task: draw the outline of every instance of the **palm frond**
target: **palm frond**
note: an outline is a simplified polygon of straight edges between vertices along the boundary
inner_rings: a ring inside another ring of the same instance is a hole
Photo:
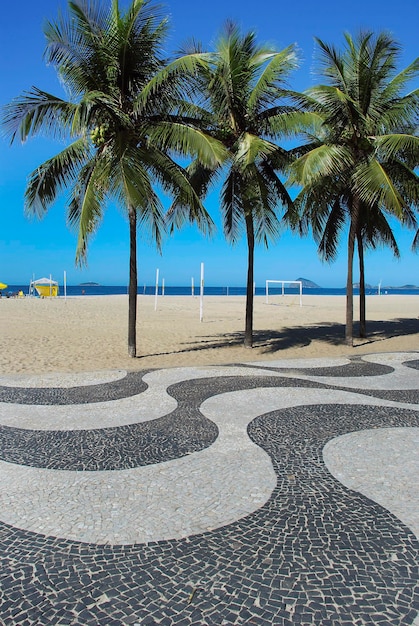
[[[107,189],[97,182],[97,177],[103,178],[103,162],[93,159],[81,169],[76,183],[73,187],[73,194],[68,209],[68,224],[78,230],[78,235],[75,260],[77,265],[82,266],[87,263],[87,250],[89,241],[91,237],[96,231],[101,222],[103,214],[103,206]]]
[[[196,187],[197,181],[191,179],[190,171],[184,169],[169,157],[166,152],[148,147],[141,155],[142,162],[147,165],[154,177],[160,184],[165,192],[169,194],[175,199],[175,203],[177,210],[177,214],[175,215],[174,205],[169,214],[167,222],[173,227],[179,223],[180,215],[185,216],[186,211],[190,222],[195,222],[200,230],[205,234],[210,234],[214,228],[214,224],[210,216],[203,205],[199,194]]]
[[[233,244],[237,242],[241,235],[244,225],[244,209],[241,185],[241,177],[237,175],[234,169],[230,169],[222,187],[220,209],[223,222],[223,231],[228,241]]]
[[[197,52],[182,56],[176,59],[164,66],[145,83],[136,97],[134,103],[134,110],[139,114],[148,108],[150,101],[154,101],[157,93],[161,99],[162,92],[166,94],[169,87],[169,96],[171,100],[181,97],[182,93],[181,89],[187,82],[189,77],[193,77],[201,70],[206,68],[212,55],[208,53]]]
[[[388,160],[394,159],[405,154],[413,157],[417,164],[419,164],[419,137],[414,135],[406,134],[395,133],[388,135],[376,136],[373,141],[378,148],[383,159]]]
[[[275,107],[275,109],[268,109],[262,112],[256,119],[257,124],[262,128],[265,135],[269,137],[275,138],[279,136],[285,138],[306,136],[309,137],[321,137],[324,123],[324,117],[316,112],[300,111],[293,109],[283,111],[283,107]]]
[[[274,197],[274,203],[278,208],[278,205],[285,208],[289,216],[295,212],[294,204],[286,187],[282,182],[276,171],[280,168],[275,168],[272,164],[272,159],[269,158],[260,164],[260,169],[263,173],[265,179]]]
[[[254,164],[249,167],[249,175],[245,185],[244,195],[245,203],[245,213],[251,216],[254,227],[255,241],[258,243],[262,243],[266,246],[278,236],[281,228],[281,224],[276,213],[278,203],[277,186],[272,186],[272,177],[268,175],[269,170],[260,169]]]
[[[70,131],[76,106],[32,86],[32,89],[4,106],[2,118],[2,134],[10,139],[12,143],[18,136],[23,143],[28,137],[44,133],[49,136],[60,138],[65,137]]]
[[[395,160],[384,164],[387,174],[397,188],[401,196],[404,200],[403,221],[410,206],[416,209],[419,207],[419,177],[415,170],[412,169],[410,164],[399,160]],[[414,227],[409,218],[406,223],[409,227]]]
[[[405,68],[393,77],[384,88],[382,92],[382,98],[388,102],[394,102],[396,98],[400,95],[401,91],[406,88],[411,81],[416,78],[419,73],[419,56]]]
[[[244,133],[238,140],[234,158],[235,167],[241,170],[245,169],[256,162],[269,158],[271,154],[275,153],[278,149],[276,145],[260,137],[250,133]]]
[[[341,88],[345,86],[346,81],[345,76],[344,60],[339,52],[335,47],[328,44],[315,36],[315,40],[318,46],[319,52],[319,65],[322,71],[323,75],[327,77],[331,82],[332,86]]]
[[[127,205],[133,206],[137,213],[138,227],[154,241],[158,249],[161,249],[162,236],[165,230],[164,208],[158,196],[155,192],[151,183],[151,180],[144,166],[144,162],[138,150],[129,150],[119,162],[119,175],[117,180],[120,180],[122,184],[121,191],[121,200],[124,199]]]
[[[204,220],[202,222],[202,211],[200,206],[198,215],[193,205],[185,203],[184,197],[178,188],[178,192],[174,194],[174,200],[166,214],[166,218],[171,231],[182,226],[186,222],[192,223],[197,219],[199,228],[207,234],[211,234],[214,230],[214,226],[211,218],[205,210]],[[197,159],[186,168],[185,173],[189,183],[198,198],[202,200],[207,194],[210,187],[217,178],[218,171],[211,168],[207,168]]]
[[[376,206],[363,212],[364,216],[361,232],[363,244],[367,247],[376,248],[378,244],[389,246],[396,258],[400,258],[400,251],[392,230],[390,225],[383,212]]]
[[[162,120],[149,128],[148,131],[150,145],[156,145],[175,152],[180,155],[184,156],[190,154],[198,155],[202,163],[208,167],[215,168],[225,161],[228,156],[228,152],[220,141],[198,128],[182,123]]]
[[[345,146],[337,145],[330,145],[322,144],[295,160],[290,167],[290,174],[288,184],[292,184],[306,186],[319,180],[325,177],[336,176],[342,176],[352,165],[352,156],[349,150]]]
[[[83,139],[79,139],[52,158],[42,164],[30,174],[25,194],[25,210],[27,214],[39,217],[43,217],[60,193],[64,191],[67,187],[72,185],[77,178],[79,172],[88,158],[88,152],[86,148],[86,143]]]
[[[287,79],[291,71],[296,69],[297,65],[297,57],[295,47],[291,45],[267,59],[265,67],[258,77],[256,83],[251,90],[248,99],[248,111],[256,113],[264,109],[273,102],[278,101],[278,89],[281,83]]]
[[[346,217],[345,212],[338,198],[336,199],[332,206],[325,222],[324,228],[322,230],[322,235],[319,241],[318,251],[321,258],[328,262],[335,260],[337,256],[339,247],[339,236],[344,226]],[[321,233],[319,229],[317,233]]]
[[[353,184],[353,193],[357,194],[362,202],[370,206],[377,204],[393,214],[397,217],[401,218],[403,214],[403,209],[406,203],[383,165],[373,158],[370,162],[359,164],[354,171],[352,176]]]

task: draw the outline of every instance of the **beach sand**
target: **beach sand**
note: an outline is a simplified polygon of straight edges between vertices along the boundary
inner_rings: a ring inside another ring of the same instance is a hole
[[[254,311],[254,349],[243,348],[245,296],[204,297],[202,322],[200,322],[200,298],[190,296],[167,296],[158,298],[156,311],[154,296],[138,296],[137,359],[128,358],[127,351],[128,296],[91,296],[51,299],[0,299],[0,326],[3,332],[3,343],[0,355],[0,374],[89,371],[116,369],[133,370],[185,366],[211,365],[252,361],[320,357],[354,356],[375,352],[419,350],[419,296],[367,295],[367,339],[356,339],[353,349],[344,343],[345,296],[303,296],[303,307],[299,306],[297,297],[275,298],[267,305],[264,297],[256,296]],[[354,316],[357,321],[359,299],[354,297]]]

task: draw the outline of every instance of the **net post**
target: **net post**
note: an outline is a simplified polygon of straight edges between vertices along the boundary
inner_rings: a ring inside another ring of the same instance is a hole
[[[203,322],[203,306],[204,286],[204,264],[202,261],[201,265],[200,286],[200,322]]]
[[[156,312],[157,308],[158,290],[159,276],[159,270],[157,267],[156,271],[156,275],[155,292],[155,304],[154,309]]]
[[[290,285],[299,285],[299,302],[300,306],[303,306],[302,299],[302,281],[283,280],[279,280],[267,279],[265,283],[266,285],[266,304],[269,304],[269,283],[277,283],[281,285],[281,294],[283,298],[285,295],[285,284]]]

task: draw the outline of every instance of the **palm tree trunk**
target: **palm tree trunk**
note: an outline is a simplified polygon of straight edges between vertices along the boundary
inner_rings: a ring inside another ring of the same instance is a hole
[[[347,345],[353,347],[353,260],[356,236],[358,232],[360,205],[359,199],[355,196],[350,204],[350,224],[348,240],[348,262],[347,273],[346,296],[346,316],[345,341]]]
[[[254,298],[253,294],[254,274],[254,248],[255,244],[254,239],[254,232],[252,215],[247,215],[245,219],[246,223],[246,227],[248,250],[248,269],[247,274],[246,297],[245,329],[244,343],[244,347],[249,348],[253,348],[253,310]]]
[[[347,273],[346,296],[346,315],[345,338],[346,345],[353,346],[353,267],[354,245],[354,237],[352,237],[350,232],[348,242],[348,258]]]
[[[356,226],[354,216],[351,214],[351,220],[348,239],[348,248],[347,271],[346,296],[346,316],[345,337],[345,341],[348,346],[353,346],[353,262],[356,232]]]
[[[135,358],[136,356],[136,329],[137,307],[137,247],[136,243],[137,229],[137,216],[134,207],[130,205],[128,208],[129,218],[130,244],[130,259],[129,282],[128,323],[128,352],[129,356]]]
[[[359,286],[360,294],[360,322],[359,335],[362,339],[366,337],[366,309],[365,286],[365,275],[364,258],[364,254],[362,237],[359,232],[357,235],[357,244],[359,261],[360,277],[360,282]]]

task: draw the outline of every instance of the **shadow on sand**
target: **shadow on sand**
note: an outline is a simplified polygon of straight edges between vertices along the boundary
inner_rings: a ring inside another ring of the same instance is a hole
[[[344,345],[345,326],[341,324],[329,324],[325,323],[316,325],[284,327],[281,331],[265,330],[255,330],[253,334],[254,339],[253,346],[263,353],[272,354],[288,349],[308,346],[314,341],[322,342],[331,345]],[[392,320],[367,322],[367,338],[359,339],[359,323],[354,322],[354,342],[357,347],[371,344],[391,338],[415,334],[419,333],[419,318],[399,318]],[[236,332],[227,334],[210,336],[200,341],[198,345],[192,343],[186,344],[184,348],[173,352],[159,353],[152,354],[147,356],[201,351],[231,347],[241,347],[243,343],[244,332]]]

